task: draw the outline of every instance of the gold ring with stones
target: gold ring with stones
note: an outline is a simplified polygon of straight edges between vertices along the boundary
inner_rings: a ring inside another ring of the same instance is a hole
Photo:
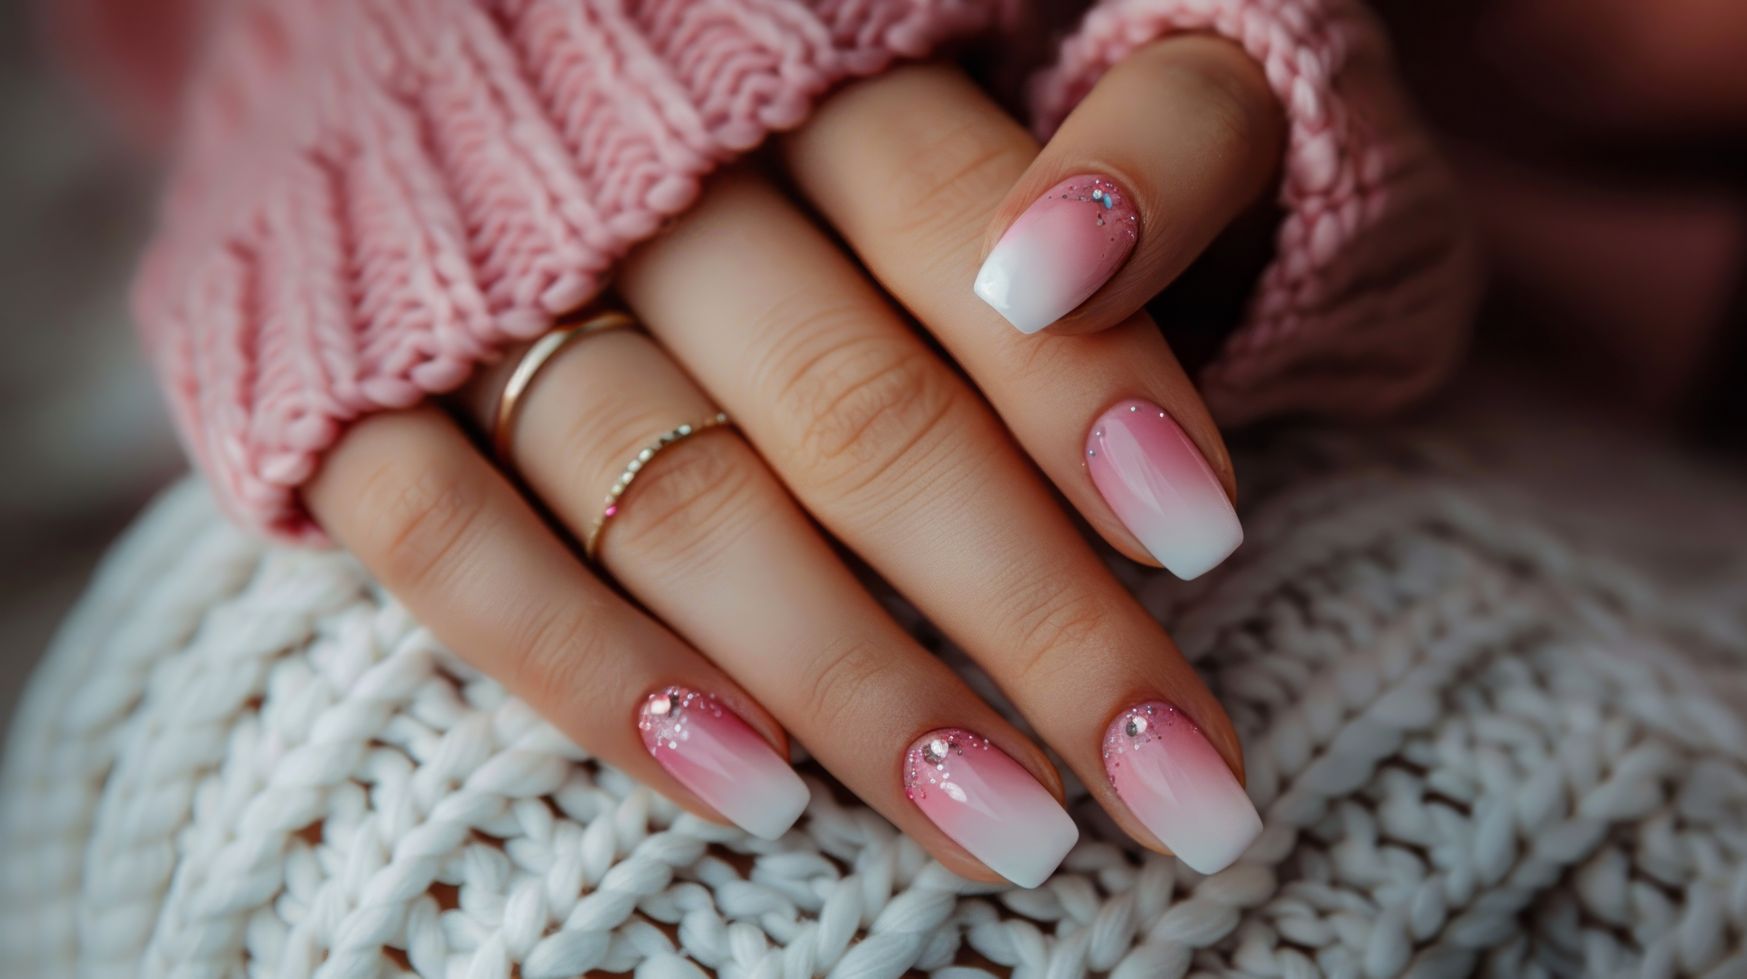
[[[605,497],[602,511],[591,526],[584,538],[584,554],[591,561],[595,560],[600,536],[608,522],[617,516],[621,510],[620,500],[644,468],[659,453],[672,446],[704,431],[730,424],[729,416],[719,410],[716,414],[698,423],[683,424],[659,436],[657,440],[640,449],[626,465]]]

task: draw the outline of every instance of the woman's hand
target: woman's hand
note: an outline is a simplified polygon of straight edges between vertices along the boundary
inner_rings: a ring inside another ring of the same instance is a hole
[[[674,229],[636,252],[620,272],[620,296],[647,328],[577,338],[555,353],[521,400],[501,471],[436,407],[370,417],[349,432],[306,490],[310,510],[436,633],[590,750],[691,809],[775,837],[799,817],[808,793],[786,764],[788,730],[840,781],[962,875],[1037,885],[1077,839],[1057,773],[1041,751],[896,624],[858,582],[813,521],[878,571],[975,658],[1115,819],[1139,841],[1209,873],[1230,863],[1260,828],[1240,785],[1241,749],[1221,709],[1154,620],[1116,582],[1038,477],[1037,469],[1118,549],[1190,577],[1218,563],[1239,542],[1229,461],[1211,421],[1155,326],[1136,310],[1265,189],[1279,158],[1283,124],[1260,72],[1235,46],[1186,36],[1157,43],[1108,74],[1044,152],[955,68],[907,67],[840,92],[776,154],[805,205],[750,169],[723,175]],[[647,444],[721,410],[739,425],[700,432],[652,454],[598,537],[598,576],[576,553],[602,516],[603,497]],[[466,391],[465,413],[486,430],[514,357]],[[978,294],[1027,329],[1068,314],[1062,328],[1031,336],[1010,327]],[[1011,283],[1004,301],[989,284],[992,266]],[[920,320],[941,351],[911,329],[900,309]]]

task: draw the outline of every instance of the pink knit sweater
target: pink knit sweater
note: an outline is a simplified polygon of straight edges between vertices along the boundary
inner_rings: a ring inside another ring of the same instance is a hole
[[[616,260],[695,200],[702,177],[778,130],[797,126],[831,86],[985,29],[1014,14],[1010,0],[265,0],[70,1],[63,7],[122,94],[178,90],[172,177],[159,230],[136,286],[137,318],[185,439],[231,513],[278,536],[318,539],[297,492],[351,421],[453,389],[507,345],[536,335],[601,289]],[[1242,323],[1200,379],[1213,410],[1226,423],[1289,410],[1378,411],[1425,391],[1455,360],[1475,293],[1470,249],[1444,173],[1390,78],[1385,44],[1366,12],[1348,0],[1105,0],[1092,9],[1031,89],[1037,131],[1046,135],[1109,66],[1137,47],[1175,31],[1212,31],[1237,41],[1262,64],[1291,121],[1276,252]],[[184,58],[142,57],[139,26],[149,23],[159,45],[169,38]]]

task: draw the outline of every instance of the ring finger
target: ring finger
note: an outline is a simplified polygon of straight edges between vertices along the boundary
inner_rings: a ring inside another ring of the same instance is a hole
[[[890,619],[841,562],[753,451],[730,427],[698,432],[699,420],[715,417],[716,408],[650,338],[628,329],[575,342],[556,355],[524,397],[508,446],[510,459],[529,487],[580,540],[596,534],[595,557],[632,595],[757,697],[845,785],[961,874],[988,879],[984,866],[1024,887],[1041,884],[1077,839],[1077,829],[1060,805],[1060,780],[1041,752]],[[609,521],[600,525],[607,489],[633,474]],[[929,792],[926,777],[945,772],[961,793]],[[912,766],[935,742],[954,746],[951,756]],[[683,739],[667,739],[667,753],[682,765],[689,764]],[[696,434],[662,444],[662,436],[688,424]]]

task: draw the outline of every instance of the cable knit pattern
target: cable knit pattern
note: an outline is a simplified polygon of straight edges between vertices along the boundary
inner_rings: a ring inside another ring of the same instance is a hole
[[[1245,458],[1248,544],[1235,563],[1189,585],[1121,563],[1128,585],[1172,630],[1232,713],[1266,832],[1239,864],[1208,879],[1127,842],[1076,784],[1068,797],[1085,835],[1057,874],[1034,892],[958,881],[871,810],[847,801],[810,765],[813,801],[797,828],[773,843],[695,819],[580,752],[495,683],[458,663],[342,553],[276,548],[219,520],[206,493],[185,484],[152,510],[116,550],[32,680],[11,731],[0,781],[0,939],[8,976],[416,976],[539,979],[622,972],[660,979],[722,977],[990,977],[976,957],[1019,977],[1166,979],[1182,976],[1741,976],[1747,964],[1747,493],[1670,465],[1652,445],[1591,445],[1581,493],[1530,492],[1521,470],[1558,443],[1567,458],[1586,436],[1549,429],[1541,412],[1503,413],[1517,453],[1423,431],[1354,437],[1301,431]],[[927,644],[941,645],[912,611],[892,605]]]
[[[293,5],[244,0],[211,6],[210,43],[194,68],[161,229],[136,286],[136,313],[185,438],[229,512],[283,537],[318,539],[296,492],[350,421],[452,389],[509,343],[534,336],[600,290],[617,259],[695,199],[703,176],[774,131],[798,125],[829,86],[994,25],[1007,5],[1001,0],[316,0]],[[1265,276],[1252,319],[1207,377],[1212,403],[1226,421],[1289,408],[1390,404],[1427,386],[1458,347],[1470,295],[1440,170],[1395,99],[1376,32],[1342,0],[1136,0],[1100,6],[1038,89],[1045,126],[1065,112],[1104,68],[1133,47],[1174,30],[1211,28],[1238,39],[1264,63],[1293,120],[1279,259]]]

